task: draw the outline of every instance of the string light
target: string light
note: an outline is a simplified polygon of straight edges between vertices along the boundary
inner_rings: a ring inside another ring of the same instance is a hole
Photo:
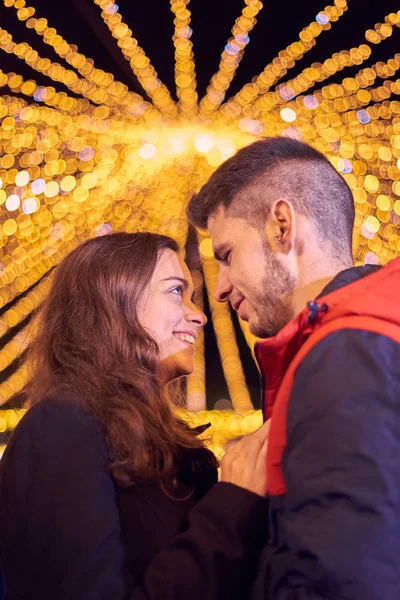
[[[8,367],[14,360],[21,356],[21,355],[28,346],[32,339],[32,336],[29,332],[28,327],[25,327],[18,333],[14,336],[12,340],[5,345],[2,350],[0,357],[0,371],[2,371]]]
[[[400,253],[400,105],[399,54],[366,68],[336,84],[320,85],[347,65],[361,65],[379,43],[391,36],[400,22],[400,12],[390,14],[365,33],[365,45],[335,54],[273,89],[281,77],[316,44],[316,38],[338,20],[347,8],[346,0],[338,0],[326,7],[264,71],[226,104],[220,105],[238,66],[262,3],[248,0],[221,57],[220,65],[200,105],[200,116],[195,119],[198,103],[188,0],[171,1],[175,29],[174,34],[178,108],[111,0],[99,0],[102,16],[151,102],[132,92],[82,54],[22,0],[3,0],[5,7],[15,9],[19,20],[41,37],[72,69],[42,58],[26,42],[16,44],[9,33],[0,29],[1,51],[14,54],[56,83],[43,86],[16,73],[0,71],[0,147],[0,277],[0,338],[6,336],[0,352],[0,369],[13,372],[0,386],[0,405],[23,387],[28,375],[24,364],[17,366],[33,332],[27,320],[47,294],[51,270],[82,240],[116,230],[137,231],[149,230],[171,235],[183,247],[189,230],[184,210],[191,195],[203,185],[215,168],[240,148],[265,135],[285,135],[306,141],[324,153],[347,181],[354,195],[356,213],[353,251],[356,264],[384,264]],[[195,372],[188,379],[188,407],[197,414],[181,413],[194,424],[212,421],[213,450],[220,456],[229,437],[254,430],[262,421],[261,411],[253,411],[239,355],[229,307],[217,303],[213,297],[218,269],[209,238],[199,234],[204,282],[200,271],[193,271],[197,301],[201,307],[203,285],[208,297],[225,379],[235,411],[203,411],[206,405],[204,337],[200,335],[196,342]],[[15,425],[8,411],[0,411],[0,434],[11,430]],[[238,320],[250,349],[255,341],[246,324]],[[57,83],[64,83],[78,98],[57,90]]]
[[[49,284],[47,276],[44,280],[37,284],[33,290],[27,293],[27,295],[17,301],[13,307],[5,311],[0,317],[0,339],[12,328],[16,326],[20,323],[38,307],[44,298],[48,291],[48,286]]]
[[[174,20],[175,30],[173,40],[175,51],[175,78],[177,94],[180,101],[179,108],[182,115],[187,118],[194,116],[197,111],[197,105],[198,97],[196,89],[196,80],[195,67],[192,49],[193,45],[190,39],[193,32],[190,27],[191,15],[188,5],[190,0],[171,0],[171,9],[175,17]]]
[[[187,378],[187,407],[189,411],[196,412],[206,409],[206,385],[204,331],[200,329],[196,340],[195,347],[196,351],[195,356],[195,368],[193,373]],[[204,311],[203,293],[204,285],[204,281],[202,273],[196,269],[191,272],[195,290],[194,300],[195,304],[200,310]]]
[[[49,60],[40,56],[28,43],[24,42],[18,44],[14,42],[11,34],[0,27],[0,49],[8,53],[12,53],[27,64],[33,69],[47,76],[55,82],[60,82],[73,92],[83,96],[96,104],[108,106],[114,106],[116,101],[112,97],[105,89],[98,88],[95,84],[77,76],[75,72]],[[49,90],[43,87],[37,87],[33,82],[29,87],[29,83],[25,84],[25,93],[27,93],[28,86],[31,93],[37,101],[43,101],[48,99]],[[66,97],[64,102],[69,110],[74,108],[75,99]],[[141,108],[137,111],[143,113],[147,107],[140,98],[139,104]],[[14,89],[22,86],[22,78],[14,83]],[[20,76],[15,75],[16,79]]]
[[[147,103],[144,103],[143,98],[139,95],[129,91],[126,85],[120,82],[114,81],[113,75],[95,67],[92,59],[86,57],[78,51],[78,47],[70,44],[63,38],[58,33],[56,29],[48,26],[48,22],[46,18],[33,17],[36,13],[35,8],[26,6],[25,0],[4,0],[4,5],[9,8],[14,8],[17,12],[18,19],[23,22],[27,28],[34,31],[38,36],[42,37],[44,42],[50,46],[58,55],[80,73],[86,80],[95,85],[98,96],[101,97],[102,93],[101,90],[107,89],[108,96],[108,105],[122,107],[126,108],[130,114],[136,114],[144,112]],[[43,93],[47,96],[48,92]]]
[[[251,116],[247,108],[255,101],[258,96],[267,92],[273,84],[286,74],[288,70],[294,66],[296,61],[300,60],[316,43],[316,38],[324,31],[331,29],[331,23],[337,21],[348,8],[346,0],[335,0],[334,5],[329,5],[321,12],[317,16],[315,20],[302,30],[297,41],[289,45],[283,50],[278,55],[272,62],[267,65],[261,74],[256,77],[254,82],[246,84],[226,105],[223,109],[228,116],[238,116],[242,111],[246,106],[246,116]],[[286,86],[286,100],[290,100],[294,95],[289,86]]]
[[[200,410],[195,412],[187,411],[178,411],[178,415],[187,422],[190,427],[194,427],[206,424],[210,425],[202,436],[205,440],[207,446],[211,448],[218,458],[221,459],[225,452],[225,444],[232,438],[250,433],[257,429],[262,425],[263,419],[261,410],[251,410],[243,412],[239,412],[230,410],[222,411],[217,410],[209,411]],[[22,409],[16,410],[4,410],[0,412],[0,433],[8,432],[12,432],[26,411]],[[0,457],[5,448],[5,446],[0,446]]]
[[[232,36],[228,41],[222,54],[219,69],[212,77],[206,95],[200,103],[199,108],[199,114],[203,116],[208,117],[220,106],[232,81],[243,56],[246,47],[250,40],[249,34],[256,24],[256,17],[263,6],[259,0],[245,0],[245,6],[240,17],[236,21],[232,31]]]
[[[240,359],[234,330],[230,314],[228,305],[219,303],[214,299],[214,291],[216,286],[218,274],[218,264],[211,255],[211,239],[204,238],[200,244],[200,253],[202,257],[203,270],[212,318],[222,365],[228,389],[234,408],[243,411],[252,409],[253,405],[248,390],[242,365]]]
[[[96,110],[87,100],[83,100],[70,97],[63,92],[56,92],[52,86],[40,86],[33,80],[29,80],[25,81],[21,76],[13,72],[5,74],[0,68],[0,88],[5,86],[9,87],[11,92],[33,97],[39,102],[37,94],[40,90],[40,102],[50,107],[54,107],[65,112],[79,114],[95,114]],[[26,107],[28,113],[34,109],[30,107]],[[96,107],[101,110],[104,107]]]
[[[150,63],[149,59],[134,37],[127,24],[123,22],[121,14],[114,9],[115,3],[110,0],[94,0],[95,4],[99,5],[102,10],[101,14],[102,18],[108,27],[114,38],[118,40],[118,44],[125,58],[128,60],[132,70],[141,85],[156,107],[164,114],[168,117],[173,118],[177,116],[177,109],[166,86],[159,79],[157,73]]]
[[[0,384],[0,405],[5,403],[17,392],[21,391],[28,379],[28,373],[26,365],[22,365],[5,381]]]
[[[349,50],[344,50],[334,54],[322,63],[315,63],[310,67],[302,71],[298,76],[284,84],[277,87],[275,92],[267,92],[254,102],[254,109],[253,114],[258,115],[259,112],[272,110],[274,107],[287,101],[318,83],[322,82],[346,67],[361,64],[370,57],[372,50],[368,44],[363,44]],[[393,32],[392,24],[400,27],[400,17],[391,13],[385,17],[389,28],[385,32],[385,36],[390,37]],[[374,43],[379,43],[386,38],[377,35],[379,39]],[[381,32],[380,24],[376,24],[374,28]],[[365,35],[366,39],[369,40],[368,30]]]

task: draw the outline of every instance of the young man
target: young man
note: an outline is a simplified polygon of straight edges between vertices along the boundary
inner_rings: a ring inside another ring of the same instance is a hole
[[[306,144],[287,138],[267,138],[244,148],[220,166],[188,206],[189,219],[198,227],[209,230],[220,269],[215,295],[218,301],[230,302],[241,318],[247,321],[253,334],[265,339],[257,344],[256,353],[262,374],[265,418],[271,418],[267,463],[268,486],[270,497],[270,532],[253,597],[262,600],[339,599],[353,600],[400,600],[400,257],[384,267],[373,266],[353,267],[352,236],[355,208],[350,188],[324,156]]]

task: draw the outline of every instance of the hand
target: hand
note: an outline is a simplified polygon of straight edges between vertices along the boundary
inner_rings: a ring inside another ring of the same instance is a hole
[[[264,425],[252,434],[233,440],[227,445],[227,451],[221,462],[221,481],[229,482],[239,486],[263,497],[267,497],[267,484],[266,461],[267,445],[269,425],[269,420]]]

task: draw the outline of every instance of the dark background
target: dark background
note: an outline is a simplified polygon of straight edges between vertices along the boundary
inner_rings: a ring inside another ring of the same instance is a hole
[[[100,8],[91,0],[34,0],[32,4],[36,10],[35,18],[46,17],[50,25],[70,43],[75,43],[85,56],[93,58],[97,67],[113,73],[115,77],[143,95],[143,91],[100,15]],[[262,70],[285,47],[298,39],[299,32],[313,20],[318,12],[322,11],[327,4],[333,4],[333,0],[264,0],[264,6],[257,16],[257,24],[250,34],[250,41],[235,77],[227,94],[228,99]],[[168,0],[118,0],[119,11],[165,84],[175,99],[174,66],[174,47],[171,39],[174,32],[173,17]],[[199,97],[203,96],[210,79],[218,68],[221,53],[231,33],[235,19],[240,16],[244,0],[191,0],[188,6],[192,14],[191,23]],[[399,0],[348,0],[349,8],[339,20],[332,24],[331,30],[324,32],[317,38],[317,43],[294,68],[290,70],[286,78],[291,78],[315,61],[322,62],[333,53],[365,43],[364,32],[378,22],[383,22],[386,15],[399,9]],[[11,32],[16,42],[26,41],[38,51],[40,55],[57,62],[61,60],[41,39],[34,31],[30,31],[17,18],[15,8],[5,8],[1,2],[0,14],[1,26]],[[379,60],[386,60],[400,50],[399,30],[397,26],[392,36],[377,45],[372,45],[373,52],[370,59],[362,66],[367,66]],[[7,71],[13,70],[27,77],[32,77],[41,85],[51,84],[50,80],[31,69],[16,57],[1,53],[1,68]],[[358,71],[360,66],[343,70],[329,80],[338,82]]]

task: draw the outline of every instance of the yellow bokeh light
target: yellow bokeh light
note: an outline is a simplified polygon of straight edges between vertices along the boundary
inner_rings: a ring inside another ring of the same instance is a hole
[[[380,227],[380,223],[378,219],[374,216],[370,216],[366,218],[365,224],[366,228],[370,233],[375,234],[379,231]]]
[[[37,198],[33,197],[29,197],[24,200],[22,204],[22,209],[25,214],[31,214],[37,211],[40,205],[40,204]]]
[[[215,168],[222,164],[223,160],[224,160],[222,155],[219,149],[215,147],[208,152],[207,151],[206,157],[207,163],[211,166]]]
[[[365,187],[366,189],[371,192],[375,192],[378,190],[379,186],[379,181],[377,177],[373,175],[367,175],[365,178],[365,183],[364,181]]]
[[[30,177],[28,172],[26,171],[22,171],[18,173],[15,179],[15,182],[17,186],[25,186],[29,183]]]
[[[7,219],[3,224],[3,230],[4,234],[8,236],[12,236],[17,230],[17,224],[15,220],[13,219]]]
[[[149,143],[145,143],[139,148],[138,153],[140,157],[147,160],[147,159],[151,159],[156,155],[157,149],[153,144]]]
[[[73,191],[73,196],[76,202],[80,203],[86,201],[89,195],[89,190],[80,186]]]
[[[289,123],[293,122],[297,119],[297,115],[295,111],[293,109],[289,108],[285,108],[281,109],[280,114],[282,120]]]
[[[400,196],[400,181],[395,181],[392,186],[393,192],[398,196]]]
[[[83,176],[83,177],[81,181],[81,186],[89,190],[93,188],[97,185],[97,175],[94,173],[88,173]]]
[[[381,210],[384,211],[389,211],[391,208],[391,201],[389,197],[385,195],[379,195],[376,200],[377,207]]]
[[[201,153],[206,153],[210,151],[214,146],[214,141],[211,136],[207,135],[199,135],[195,140],[194,145],[197,151]]]
[[[185,141],[183,137],[173,137],[168,140],[170,152],[173,154],[179,154],[183,153],[186,149],[186,145]]]
[[[201,255],[205,258],[213,258],[214,256],[213,248],[212,243],[212,239],[210,238],[206,238],[201,241],[201,242],[199,246],[199,250]]]
[[[228,89],[249,43],[262,3],[257,0],[246,0],[223,51],[219,65],[202,99],[198,99],[189,1],[171,0],[174,28],[176,103],[161,80],[113,0],[95,0],[102,18],[146,95],[141,96],[97,66],[22,0],[5,0],[4,9],[16,12],[20,27],[29,29],[29,41],[40,38],[58,55],[57,63],[42,56],[40,50],[3,29],[0,38],[0,49],[28,65],[32,78],[37,71],[40,84],[17,73],[0,71],[0,84],[4,94],[0,99],[0,240],[1,244],[0,337],[24,320],[41,302],[46,294],[45,277],[81,240],[119,230],[135,231],[154,230],[171,235],[184,247],[189,233],[185,210],[189,197],[200,188],[218,166],[238,149],[266,136],[285,135],[306,141],[322,152],[341,173],[353,192],[356,212],[353,250],[356,264],[384,264],[400,254],[400,115],[398,74],[400,67],[398,55],[377,62],[369,61],[374,44],[379,44],[397,30],[400,16],[393,12],[365,33],[365,43],[335,53],[320,63],[304,64],[305,69],[290,79],[290,70],[320,39],[321,34],[334,26],[347,9],[347,0],[338,0],[326,7],[257,75],[233,96]],[[200,258],[196,252],[196,269],[203,269],[194,274],[200,303],[203,289],[207,294],[230,399],[234,407],[245,411],[252,408],[228,308],[213,299],[218,271],[210,239],[199,231]],[[250,417],[216,413],[215,429],[218,449],[231,434],[251,430],[262,415],[249,412]],[[205,351],[199,338],[196,356],[196,371],[188,383],[188,395],[205,406]],[[0,385],[0,404],[22,387],[27,374],[21,366]],[[10,365],[21,353],[22,344],[4,345],[0,351],[0,366]],[[238,322],[251,349],[255,340],[244,323]],[[336,82],[323,85],[334,74]]]
[[[63,192],[67,192],[71,191],[75,188],[76,184],[76,180],[74,176],[72,175],[68,175],[63,178],[60,183],[60,188]]]
[[[392,160],[392,152],[390,148],[388,147],[381,146],[378,151],[378,155],[380,159],[387,162]]]
[[[5,203],[6,209],[9,211],[14,211],[18,209],[20,205],[20,197],[14,194],[8,197]]]
[[[56,196],[59,192],[59,185],[56,181],[51,181],[46,184],[44,191],[44,195],[48,198],[52,198]]]

